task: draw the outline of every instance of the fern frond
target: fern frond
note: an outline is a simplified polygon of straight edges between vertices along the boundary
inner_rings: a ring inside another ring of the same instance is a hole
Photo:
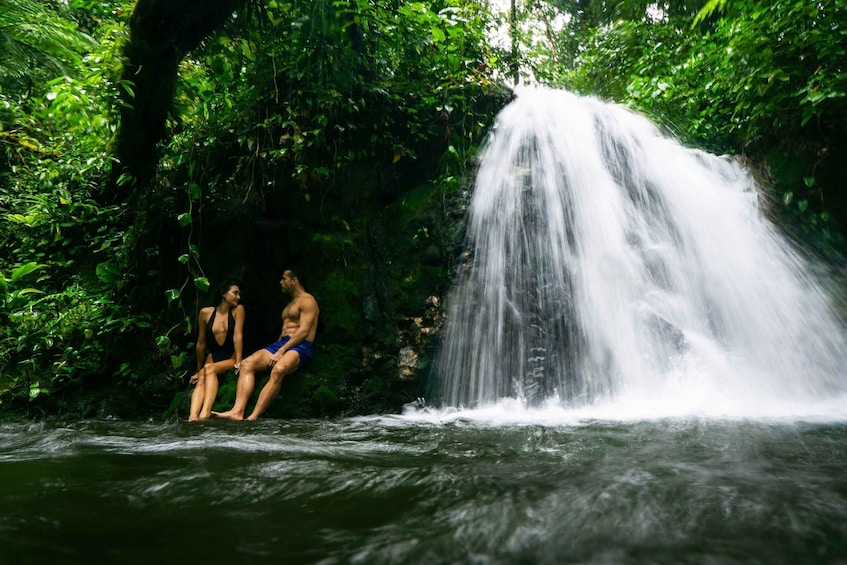
[[[27,74],[33,69],[41,68],[60,74],[66,73],[65,66],[77,63],[83,53],[93,45],[91,38],[79,31],[75,23],[47,7],[37,0],[0,0],[0,78],[18,79]]]

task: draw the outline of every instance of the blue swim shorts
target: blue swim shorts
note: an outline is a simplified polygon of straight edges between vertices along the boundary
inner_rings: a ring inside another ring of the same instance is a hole
[[[298,368],[304,367],[311,363],[314,353],[313,343],[309,341],[305,341],[289,349],[292,351],[296,351],[299,355],[299,363]],[[264,348],[272,354],[274,354],[284,345],[290,340],[290,336],[285,336],[283,339]]]

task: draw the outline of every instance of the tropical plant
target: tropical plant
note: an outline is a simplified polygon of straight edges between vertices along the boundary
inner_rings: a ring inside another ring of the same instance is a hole
[[[110,162],[110,142],[115,132],[112,107],[117,87],[115,78],[120,66],[119,51],[124,34],[121,21],[101,22],[94,43],[77,32],[72,14],[64,3],[38,5],[17,0],[0,5],[4,17],[16,24],[3,27],[5,33],[16,32],[16,42],[5,42],[6,49],[25,49],[29,56],[29,75],[8,72],[0,77],[1,124],[0,141],[4,151],[0,167],[0,249],[6,274],[2,277],[3,307],[0,337],[0,403],[6,406],[69,387],[78,387],[119,367],[113,355],[113,344],[147,324],[145,315],[127,311],[119,293],[127,275],[117,267],[122,263],[124,236],[117,221],[124,213],[122,206],[103,204],[103,189]],[[19,89],[22,77],[38,82],[25,91]],[[52,57],[63,65],[51,65]]]
[[[284,219],[308,227],[285,246],[308,250],[329,265],[373,262],[369,240],[384,206],[424,179],[436,180],[440,193],[419,192],[420,209],[402,209],[403,222],[415,226],[407,236],[396,238],[403,246],[437,255],[436,245],[448,246],[423,203],[435,201],[442,205],[461,190],[460,178],[497,102],[489,103],[496,58],[486,45],[485,29],[490,16],[480,3],[449,0],[433,3],[380,1],[267,2],[260,11],[250,2],[208,2],[220,24],[182,27],[187,37],[173,37],[179,47],[170,77],[163,69],[135,73],[144,57],[145,32],[155,32],[160,9],[177,22],[182,4],[152,0],[135,3],[133,12],[115,1],[73,0],[63,12],[68,30],[81,26],[97,43],[82,56],[29,79],[34,88],[21,90],[10,72],[0,78],[0,140],[4,158],[0,167],[0,248],[8,274],[30,265],[44,265],[25,277],[4,278],[12,306],[0,337],[5,385],[0,394],[4,406],[113,381],[137,387],[153,381],[166,388],[161,374],[180,371],[202,294],[220,275],[220,249],[211,237],[222,222],[252,222],[262,213],[277,218],[283,201]],[[363,339],[361,304],[351,302],[359,291],[361,274],[349,268],[326,277],[325,298],[332,311],[352,313],[346,321],[327,319],[326,329]],[[400,301],[400,292],[426,292],[416,281],[444,273],[432,267],[414,277],[383,259],[391,300]],[[132,168],[134,132],[148,153]],[[386,297],[377,325],[391,327],[392,306]],[[326,398],[328,381],[311,379],[318,397]],[[389,334],[381,329],[379,344],[392,342]],[[119,357],[123,347],[136,352],[130,359]],[[380,181],[382,175],[395,175],[396,182]],[[235,5],[253,7],[242,11],[228,10]],[[156,123],[146,111],[156,107]]]
[[[838,234],[847,226],[847,196],[841,189],[844,177],[837,164],[845,151],[845,122],[847,114],[847,74],[842,63],[847,53],[847,8],[840,4],[801,0],[793,1],[725,0],[709,2],[699,16],[687,10],[674,17],[621,21],[594,28],[576,62],[576,68],[557,77],[558,82],[629,105],[656,119],[684,141],[717,152],[738,154],[758,164],[766,184],[773,187],[773,202],[783,202],[768,207],[778,215],[786,212],[801,229],[828,244],[841,245],[844,239]]]
[[[0,5],[0,82],[6,90],[25,89],[32,87],[36,80],[41,80],[50,75],[68,74],[70,69],[79,63],[83,54],[93,46],[92,39],[79,31],[78,26],[69,16],[67,5],[61,2],[49,2],[34,0],[4,0]]]

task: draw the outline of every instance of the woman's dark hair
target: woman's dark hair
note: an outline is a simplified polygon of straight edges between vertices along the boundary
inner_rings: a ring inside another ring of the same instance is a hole
[[[219,286],[216,296],[216,300],[215,305],[219,305],[223,300],[223,296],[229,291],[231,287],[236,286],[241,287],[241,283],[233,279],[223,281]]]

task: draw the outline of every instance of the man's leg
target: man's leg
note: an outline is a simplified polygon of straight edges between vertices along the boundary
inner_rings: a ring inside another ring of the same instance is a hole
[[[255,373],[266,370],[270,363],[271,356],[270,352],[264,349],[257,351],[243,361],[239,373],[236,390],[236,399],[233,407],[229,410],[225,412],[212,412],[211,414],[218,418],[237,420],[243,420],[247,404],[254,389],[255,379]]]
[[[247,419],[253,421],[257,419],[270,405],[277,396],[280,390],[283,379],[289,374],[297,370],[300,361],[299,354],[295,351],[287,351],[280,360],[273,367],[268,381],[262,389],[253,411]]]

